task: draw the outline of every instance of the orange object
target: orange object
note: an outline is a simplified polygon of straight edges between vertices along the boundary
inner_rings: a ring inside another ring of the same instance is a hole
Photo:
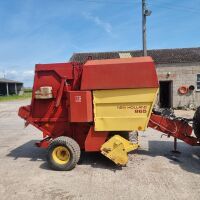
[[[178,92],[183,95],[188,93],[189,89],[188,86],[184,86],[184,85],[180,87],[179,86]]]

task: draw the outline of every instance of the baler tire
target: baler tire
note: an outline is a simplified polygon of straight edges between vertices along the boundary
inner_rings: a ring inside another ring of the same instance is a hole
[[[199,140],[200,138],[200,107],[198,107],[194,115],[193,120],[193,125],[194,133]]]
[[[55,170],[62,171],[67,171],[71,170],[75,167],[78,162],[80,158],[80,154],[81,154],[80,148],[77,142],[71,138],[63,136],[62,136],[53,140],[50,144],[48,149],[47,160],[48,163],[51,168]],[[61,163],[56,162],[53,156],[53,151],[54,153],[55,148],[59,148],[59,147],[68,149],[69,155],[70,153],[69,160],[65,163],[61,164]]]

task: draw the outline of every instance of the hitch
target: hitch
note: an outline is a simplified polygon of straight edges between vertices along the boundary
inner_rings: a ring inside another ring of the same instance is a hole
[[[163,115],[162,113],[154,112],[153,114],[152,112],[148,125],[148,127],[150,127],[166,134],[170,137],[171,136],[175,138],[174,143],[174,150],[176,153],[177,149],[177,139],[179,139],[190,145],[195,146],[200,146],[200,142],[199,138],[192,136],[192,133],[193,129],[191,125],[190,127],[191,119],[181,118],[182,117],[177,117],[172,113],[169,115]]]

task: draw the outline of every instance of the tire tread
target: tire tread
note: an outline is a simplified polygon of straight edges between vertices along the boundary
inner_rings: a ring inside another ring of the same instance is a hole
[[[55,170],[66,171],[70,170],[74,168],[78,162],[80,158],[80,154],[81,154],[80,148],[77,142],[71,138],[65,136],[61,136],[53,140],[52,141],[49,146],[48,151],[47,160],[50,167]],[[60,146],[58,145],[65,146],[69,149],[69,150],[72,157],[71,158],[70,162],[64,165],[60,165],[54,162],[52,156],[52,152],[55,147]]]

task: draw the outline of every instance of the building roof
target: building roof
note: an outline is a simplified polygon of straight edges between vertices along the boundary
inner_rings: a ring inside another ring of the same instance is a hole
[[[162,49],[148,50],[148,56],[152,57],[156,64],[160,64],[179,63],[193,63],[200,62],[200,47],[196,48],[186,48],[166,49]],[[101,52],[81,53],[74,53],[70,59],[71,62],[84,62],[89,58],[87,57],[91,56],[93,60],[109,59],[120,58],[120,54],[122,53],[127,54],[127,53],[131,55],[133,57],[139,57],[143,56],[143,51],[141,50],[134,50],[132,51],[121,51],[105,52]]]
[[[0,78],[0,83],[17,83],[24,84],[21,82],[16,81],[3,78]]]

